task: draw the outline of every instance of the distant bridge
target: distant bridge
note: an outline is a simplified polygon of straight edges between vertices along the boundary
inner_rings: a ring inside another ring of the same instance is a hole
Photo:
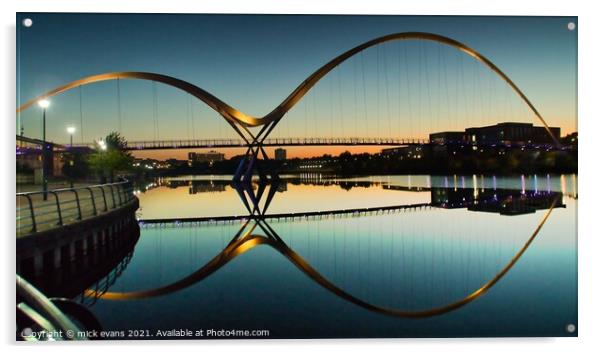
[[[430,143],[428,139],[408,138],[377,138],[359,137],[337,138],[310,138],[268,138],[264,140],[262,146],[267,147],[292,146],[395,146],[422,145]],[[247,142],[241,139],[191,139],[181,140],[160,140],[138,141],[127,141],[126,150],[146,150],[179,149],[214,148],[240,148],[248,146]],[[95,143],[88,143],[86,144],[74,144],[74,146],[96,148]],[[68,144],[64,144],[61,146],[68,146]]]

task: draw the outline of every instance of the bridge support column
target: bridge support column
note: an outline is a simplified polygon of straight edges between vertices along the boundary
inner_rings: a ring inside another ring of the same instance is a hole
[[[40,276],[43,274],[44,264],[44,260],[43,253],[39,252],[35,252],[34,256],[33,257],[33,269],[35,276]]]
[[[61,247],[58,247],[53,250],[53,257],[52,262],[53,260],[53,265],[54,269],[57,269],[61,267],[62,263],[62,252]]]
[[[83,239],[82,237],[81,249],[81,253],[82,255],[86,255],[88,251],[88,239],[89,238],[85,237]]]
[[[76,257],[76,247],[75,242],[71,242],[68,247],[68,258],[69,262],[71,262],[75,261]]]
[[[92,249],[96,250],[98,247],[99,239],[98,241],[99,232],[93,232],[92,235]]]
[[[233,178],[234,182],[252,181],[253,174],[256,173],[261,181],[266,182],[269,180],[274,181],[278,180],[279,178],[271,159],[267,155],[262,146],[258,144],[249,146],[245,155],[241,160]]]

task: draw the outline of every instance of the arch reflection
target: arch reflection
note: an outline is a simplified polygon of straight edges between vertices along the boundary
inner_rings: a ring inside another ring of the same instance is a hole
[[[289,246],[268,223],[268,218],[265,213],[278,185],[270,184],[266,193],[266,187],[255,189],[240,185],[240,195],[245,201],[249,214],[244,223],[222,251],[199,269],[187,276],[177,281],[161,287],[145,290],[129,292],[106,292],[100,295],[93,290],[86,291],[86,296],[94,296],[108,300],[130,300],[143,299],[166,295],[183,289],[202,281],[216,272],[240,255],[262,245],[266,245],[277,251],[313,281],[328,291],[346,301],[373,312],[390,316],[415,318],[439,315],[461,308],[483,295],[506,275],[518,261],[536,238],[545,223],[555,208],[563,205],[558,202],[563,195],[556,193],[548,200],[549,206],[534,230],[521,247],[501,269],[490,279],[464,296],[441,306],[417,310],[409,310],[377,305],[356,296],[345,290],[320,273],[304,258]],[[267,195],[266,201],[260,206],[261,197]]]

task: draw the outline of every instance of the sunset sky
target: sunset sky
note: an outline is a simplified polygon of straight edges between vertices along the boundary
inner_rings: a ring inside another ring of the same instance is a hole
[[[453,38],[475,49],[490,59],[520,87],[550,125],[561,127],[563,135],[577,131],[576,102],[577,29],[568,30],[569,22],[578,23],[575,17],[476,17],[342,16],[202,15],[82,14],[17,14],[17,24],[25,17],[33,19],[33,27],[17,27],[17,106],[53,88],[86,76],[113,71],[141,71],[165,74],[191,82],[247,114],[263,116],[274,108],[314,71],[339,54],[370,39],[387,34],[409,31],[432,32]],[[431,42],[407,41],[387,43],[370,49],[348,60],[321,80],[287,115],[273,132],[272,137],[426,137],[431,132],[494,124],[503,121],[522,121],[541,125],[514,92],[488,69],[468,56],[450,47]],[[68,142],[67,126],[76,126],[75,142],[91,142],[119,129],[128,140],[234,138],[235,134],[219,115],[199,101],[173,88],[140,80],[121,80],[88,85],[53,97],[48,112],[47,140]],[[35,105],[17,117],[17,135],[22,124],[26,136],[41,137],[41,109]],[[338,154],[346,148],[287,148],[290,156],[313,156],[325,153]],[[184,158],[188,151],[147,151],[142,156],[160,158]],[[229,156],[242,152],[235,150],[223,150]]]

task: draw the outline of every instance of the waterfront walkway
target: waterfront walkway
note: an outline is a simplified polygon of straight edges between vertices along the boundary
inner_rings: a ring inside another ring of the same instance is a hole
[[[65,188],[49,190],[45,199],[43,191],[16,193],[16,232],[17,238],[70,224],[100,215],[119,208],[129,203],[135,198],[132,192],[130,181],[109,184],[85,186],[73,188]]]

